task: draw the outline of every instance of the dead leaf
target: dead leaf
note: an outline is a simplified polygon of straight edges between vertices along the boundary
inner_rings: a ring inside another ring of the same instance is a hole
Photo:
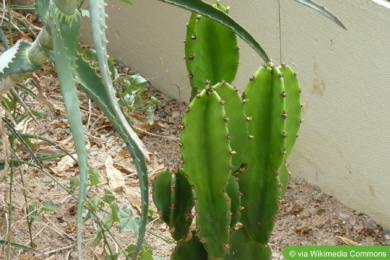
[[[290,213],[296,215],[300,213],[303,209],[302,206],[301,206],[298,204],[294,204],[291,210],[290,209]]]
[[[111,190],[116,192],[124,189],[125,185],[125,181],[124,177],[120,171],[114,167],[113,162],[113,160],[111,156],[108,156],[105,163],[107,177],[108,179],[108,183],[111,189]]]
[[[131,156],[129,152],[129,151],[122,149],[123,150],[119,150],[117,153],[117,155],[121,156],[123,158],[129,158]]]
[[[303,234],[307,234],[312,230],[311,227],[305,226],[300,226],[296,228],[295,231],[296,233]]]
[[[76,231],[76,225],[71,223],[69,223],[65,228],[65,232],[68,233],[75,233]]]
[[[129,200],[131,205],[137,210],[140,215],[141,215],[141,208],[142,204],[141,199],[138,195],[140,193],[136,192],[135,192],[127,188],[126,190],[125,188],[126,195],[128,196],[128,200]]]
[[[56,167],[52,168],[53,173],[58,176],[63,176],[64,172],[68,170],[73,167],[75,167],[77,163],[73,158],[68,155],[66,156],[65,156],[58,162]],[[73,156],[77,161],[77,155],[73,155]]]
[[[121,164],[117,163],[113,163],[113,166],[119,170],[127,174],[129,174],[127,175],[134,173],[128,168],[130,167],[127,167]]]
[[[360,245],[360,244],[346,237],[338,236],[335,237],[339,239],[347,245],[350,245],[355,246]]]
[[[132,124],[133,124],[136,130],[136,132],[139,137],[143,137],[145,134],[147,132],[159,126],[157,122],[152,123],[154,124],[149,124],[148,120],[146,116],[137,114],[136,113],[132,113],[128,116],[130,116]]]

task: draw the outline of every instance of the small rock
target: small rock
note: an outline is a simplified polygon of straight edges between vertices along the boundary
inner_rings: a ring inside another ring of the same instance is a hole
[[[314,184],[313,189],[314,191],[319,192],[321,191],[321,188],[319,186],[315,185]]]
[[[344,220],[345,221],[349,219],[351,217],[348,215],[343,213],[339,213],[338,215],[339,219]]]
[[[43,178],[42,181],[42,182],[47,183],[49,183],[53,180],[49,177],[47,176]]]
[[[279,253],[273,252],[272,255],[272,259],[281,259],[281,254]]]
[[[172,118],[178,118],[180,115],[180,111],[173,111],[172,114]]]
[[[303,178],[297,178],[295,181],[295,182],[297,185],[301,185],[305,183],[305,179]]]
[[[367,220],[363,222],[364,228],[369,229],[375,230],[377,228],[376,224],[369,220]]]
[[[159,113],[159,117],[162,118],[163,118],[167,117],[167,113],[164,111],[163,111]]]

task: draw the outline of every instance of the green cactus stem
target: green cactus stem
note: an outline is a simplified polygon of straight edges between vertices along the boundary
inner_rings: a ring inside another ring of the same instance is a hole
[[[285,150],[285,123],[287,116],[285,109],[284,86],[283,75],[278,68],[273,67],[273,63],[268,63],[265,67],[261,67],[255,74],[247,85],[244,91],[244,96],[248,101],[245,106],[245,111],[248,117],[253,118],[248,124],[248,133],[254,137],[249,143],[245,160],[247,167],[245,172],[238,175],[240,188],[242,195],[241,202],[244,209],[242,212],[241,222],[245,227],[251,238],[257,242],[265,245],[267,244],[274,225],[274,216],[277,214],[279,207],[278,201],[281,193],[279,186],[278,170],[283,161]]]
[[[190,241],[179,241],[171,256],[170,260],[195,260],[208,259],[208,254],[202,243],[200,241],[198,237],[196,236],[194,231],[193,231],[190,237]]]
[[[153,200],[161,215],[161,219],[169,226],[172,237],[178,241],[183,240],[188,236],[190,227],[192,220],[191,210],[194,205],[192,198],[191,188],[182,170],[175,174],[165,171],[159,173],[159,174],[152,184],[153,192]]]
[[[222,257],[227,251],[229,241],[230,211],[230,199],[226,193],[226,186],[232,170],[232,157],[235,152],[231,150],[224,106],[224,102],[220,98],[213,88],[207,88],[197,95],[189,105],[188,110],[183,119],[184,128],[181,135],[181,152],[183,160],[183,168],[188,177],[188,181],[192,186],[192,192],[194,196],[196,222],[198,231],[196,235],[199,237],[211,257]]]
[[[268,244],[264,245],[258,243],[251,239],[248,235],[244,228],[240,228],[240,229],[232,232],[231,237],[231,243],[229,251],[227,255],[222,259],[225,260],[271,260],[272,254],[271,248]]]
[[[287,133],[286,144],[286,153],[285,157],[287,158],[290,154],[296,141],[297,135],[300,127],[301,115],[300,90],[299,82],[296,73],[287,65],[282,65],[280,68],[280,72],[283,74],[285,90],[286,106],[286,113],[288,114],[288,118],[286,120],[286,129]]]
[[[192,13],[188,23],[185,44],[185,59],[191,85],[193,89],[192,98],[205,86],[205,81],[209,81],[210,84],[213,85],[223,80],[230,83],[234,80],[237,70],[239,57],[239,53],[237,43],[237,38],[233,31],[217,22],[212,20],[197,13]],[[214,7],[226,13],[229,10],[217,2]]]
[[[284,80],[285,92],[283,95],[286,100],[286,112],[288,116],[286,119],[286,131],[287,135],[286,140],[286,152],[284,160],[286,161],[290,154],[296,141],[298,132],[300,127],[301,117],[300,89],[298,78],[296,73],[287,65],[283,65],[280,67],[280,71],[284,76]],[[281,187],[281,196],[283,197],[287,189],[289,174],[288,168],[286,162],[284,162],[281,166],[279,170],[279,175]]]

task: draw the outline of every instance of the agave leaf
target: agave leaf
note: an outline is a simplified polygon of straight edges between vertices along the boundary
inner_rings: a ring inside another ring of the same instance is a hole
[[[198,0],[158,0],[160,1],[177,6],[178,7],[198,13],[218,22],[229,28],[241,38],[256,51],[265,62],[270,61],[269,57],[260,45],[248,31],[246,30],[232,18],[225,13],[215,8],[211,5],[202,1]]]
[[[107,98],[108,103],[105,104],[110,107],[112,112],[116,118],[121,129],[125,132],[125,141],[134,161],[140,181],[142,206],[141,213],[141,220],[136,250],[133,255],[133,259],[135,259],[142,248],[143,241],[146,230],[148,207],[148,181],[145,160],[149,160],[149,156],[145,146],[131,127],[120,109],[117,99],[115,96],[115,91],[109,74],[107,58],[106,43],[107,42],[105,32],[106,27],[105,20],[106,15],[104,9],[105,4],[103,0],[89,0],[90,11],[92,26],[94,43],[98,60],[104,88],[105,92],[103,95]]]
[[[82,115],[79,106],[78,91],[77,93],[75,74],[76,64],[75,64],[80,26],[80,15],[76,8],[75,2],[68,1],[67,8],[71,9],[73,3],[73,14],[65,14],[60,10],[55,1],[51,1],[49,7],[49,15],[52,22],[51,29],[53,40],[54,53],[53,57],[58,72],[58,76],[68,118],[78,157],[79,174],[80,182],[77,212],[77,235],[78,257],[82,260],[82,215],[84,208],[84,203],[86,199],[86,188],[88,181],[88,153],[85,145],[86,141],[83,132]]]
[[[309,0],[296,0],[296,1],[309,7],[317,11],[322,14],[326,17],[328,18],[344,29],[347,30],[347,29],[341,21],[334,15],[329,11],[325,9],[325,7],[313,1]]]

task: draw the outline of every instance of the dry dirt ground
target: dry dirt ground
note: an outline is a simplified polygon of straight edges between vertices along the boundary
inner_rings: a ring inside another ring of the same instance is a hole
[[[311,185],[303,179],[291,177],[286,195],[282,202],[270,244],[273,247],[273,259],[283,259],[282,250],[289,245],[390,245],[390,232],[374,222],[370,216],[349,208],[328,195],[323,193],[319,187]],[[62,210],[54,212],[45,212],[41,214],[42,218],[33,222],[32,228],[33,244],[43,254],[36,254],[13,248],[11,254],[13,259],[76,259],[75,207],[78,203],[45,174],[33,168],[23,166],[15,169],[12,189],[12,202],[10,195],[10,177],[0,181],[0,241],[10,238],[12,242],[26,245],[30,244],[26,219],[26,202],[23,194],[26,194],[28,204],[35,202],[51,201],[61,206]],[[129,155],[120,139],[103,115],[84,94],[80,94],[81,108],[84,115],[85,135],[88,139],[89,161],[96,168],[101,178],[101,183],[89,191],[88,197],[95,195],[102,197],[106,188],[113,191],[120,206],[127,205],[135,215],[139,214],[140,197],[137,176]],[[161,102],[156,111],[155,124],[148,126],[142,114],[135,114],[131,116],[136,123],[140,134],[151,155],[148,171],[150,178],[163,169],[174,170],[180,168],[180,158],[178,142],[181,118],[186,107],[185,103],[172,99],[150,87],[147,93],[158,98]],[[41,102],[30,99],[29,103],[48,117],[35,121],[29,118],[18,124],[18,130],[48,138],[70,151],[75,150],[70,136],[70,131],[57,82],[55,78],[40,78],[46,106]],[[155,208],[151,202],[151,213],[146,240],[153,248],[155,255],[167,260],[174,245],[166,225],[158,219]],[[42,161],[43,166],[61,183],[69,188],[69,178],[79,176],[75,163],[64,164],[64,158]],[[96,224],[90,220],[83,225],[84,249],[84,259],[102,259],[103,245],[94,243]],[[35,141],[36,147],[34,151],[35,155],[57,153],[59,148],[43,142]],[[124,246],[135,242],[135,236],[131,233],[120,234],[115,224],[112,230],[120,244]],[[113,182],[108,182],[113,166],[124,178],[125,186],[115,187]],[[0,258],[6,255],[6,245],[0,245]],[[22,148],[19,157],[27,156]],[[0,150],[0,157],[4,157],[4,151]],[[8,210],[10,204],[12,209],[12,215]],[[11,217],[11,227],[7,226]]]

